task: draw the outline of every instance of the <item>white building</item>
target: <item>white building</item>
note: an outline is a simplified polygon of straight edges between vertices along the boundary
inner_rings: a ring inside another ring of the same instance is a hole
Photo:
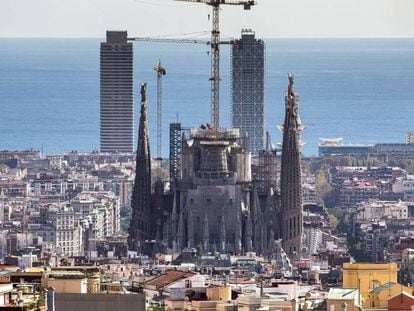
[[[107,237],[117,234],[120,230],[120,202],[119,198],[109,191],[84,191],[71,201],[71,204],[77,217],[80,221],[87,220],[92,230],[92,234],[91,238],[102,240]]]
[[[77,219],[75,219],[75,214],[73,208],[65,203],[49,207],[40,212],[43,218],[41,223],[29,224],[29,231],[35,236],[41,237],[43,242],[51,246],[56,253],[68,256],[77,256],[82,255],[83,251],[82,234],[82,229]]]
[[[403,180],[403,186],[404,200],[406,201],[413,202],[414,200],[414,175],[407,175],[407,178]]]
[[[414,249],[410,248],[409,248],[402,250],[401,259],[401,269],[405,269],[414,270]]]
[[[408,219],[409,216],[407,203],[399,201],[371,201],[367,203],[361,203],[358,207],[357,219],[367,221],[385,219]]]
[[[75,214],[73,208],[68,206],[64,206],[56,212],[55,228],[56,236],[56,247],[61,250],[64,255],[74,256],[81,255],[83,249],[82,244],[82,235],[79,224],[75,219]]]
[[[310,256],[317,253],[319,249],[319,247],[323,245],[322,232],[319,228],[304,228],[305,240],[306,246],[308,251],[308,255]]]
[[[305,183],[302,185],[303,195],[303,202],[316,202],[316,190],[314,185],[313,184]]]

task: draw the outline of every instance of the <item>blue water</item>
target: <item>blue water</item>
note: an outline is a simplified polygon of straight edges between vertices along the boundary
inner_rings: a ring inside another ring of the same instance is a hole
[[[282,137],[274,125],[283,123],[284,90],[287,84],[287,73],[292,72],[296,74],[295,86],[301,96],[300,109],[302,120],[307,126],[302,138],[308,142],[303,148],[305,155],[317,154],[317,145],[320,137],[343,137],[347,143],[403,142],[405,133],[414,129],[414,39],[274,39],[266,41],[266,126],[276,144]],[[49,154],[73,150],[88,151],[99,148],[99,39],[0,39],[0,149],[42,148]],[[210,121],[210,85],[208,79],[210,75],[210,58],[205,45],[190,45],[147,43],[134,43],[136,98],[139,99],[139,82],[148,81],[151,146],[155,152],[156,77],[153,68],[160,56],[167,71],[164,81],[163,120],[163,155],[168,155],[168,124],[178,119],[186,126],[196,126]],[[229,47],[224,47],[222,52],[221,125],[228,126],[230,117],[229,60]],[[140,116],[136,108],[136,126]]]

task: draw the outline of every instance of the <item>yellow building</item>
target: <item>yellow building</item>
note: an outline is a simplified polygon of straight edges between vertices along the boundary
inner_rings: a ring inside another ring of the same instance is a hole
[[[343,288],[358,288],[361,296],[361,303],[362,307],[370,307],[370,293],[373,289],[391,282],[397,283],[397,275],[398,269],[396,263],[386,263],[382,264],[368,263],[345,263],[343,266]]]

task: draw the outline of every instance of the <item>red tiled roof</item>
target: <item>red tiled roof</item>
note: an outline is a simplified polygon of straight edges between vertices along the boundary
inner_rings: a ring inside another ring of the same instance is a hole
[[[0,264],[0,271],[3,270],[17,269],[16,270],[19,268],[17,266],[8,264]]]
[[[179,280],[195,275],[196,273],[191,272],[187,272],[175,270],[167,270],[161,275],[152,279],[145,283],[145,285],[153,286],[158,287],[163,287],[168,285]]]

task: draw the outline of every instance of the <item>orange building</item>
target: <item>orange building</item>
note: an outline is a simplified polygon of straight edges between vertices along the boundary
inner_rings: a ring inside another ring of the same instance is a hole
[[[412,311],[414,306],[414,296],[411,295],[405,292],[401,292],[388,300],[388,310],[391,311]]]

